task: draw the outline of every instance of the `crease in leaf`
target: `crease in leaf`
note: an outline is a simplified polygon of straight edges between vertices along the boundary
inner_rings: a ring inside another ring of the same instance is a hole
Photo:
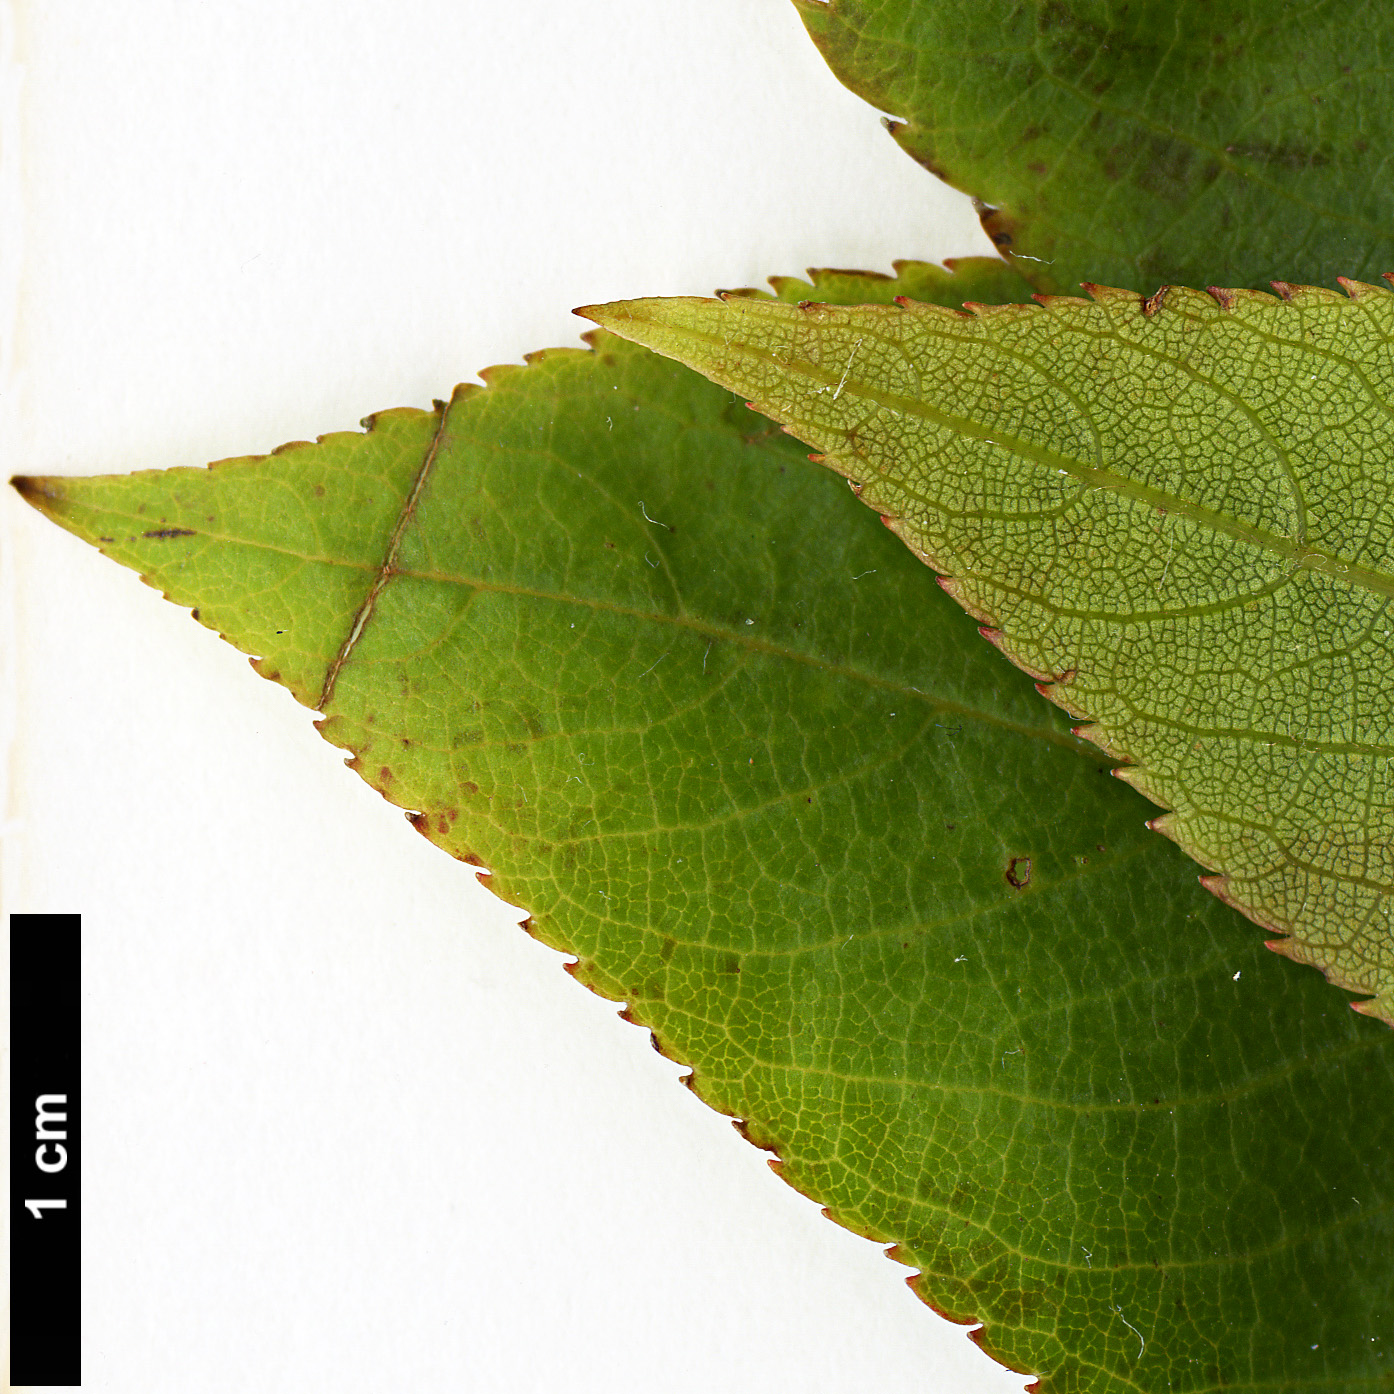
[[[923,167],[976,198],[985,230],[999,249],[1041,291],[1072,291],[1084,279],[1142,288],[1165,283],[1265,286],[1274,277],[1329,284],[1340,272],[1371,279],[1394,263],[1394,189],[1386,167],[1394,133],[1394,20],[1388,7],[1341,0],[1297,7],[1277,1],[1192,0],[1118,6],[1099,0],[1061,0],[1027,5],[1001,0],[964,5],[941,0],[794,0],[809,34],[840,82],[895,119],[887,123],[898,143]]]
[[[601,333],[592,352],[554,351],[495,371],[431,412],[380,412],[367,431],[203,469],[22,483],[29,500],[197,614],[323,715],[322,733],[429,838],[462,860],[492,868],[491,889],[530,910],[530,932],[578,959],[571,971],[693,1068],[691,1087],[777,1157],[781,1177],[915,1269],[914,1290],[951,1319],[986,1323],[973,1339],[1046,1390],[1196,1389],[1286,1382],[1332,1392],[1385,1385],[1394,1242],[1394,1036],[1347,1011],[1321,982],[1261,950],[1246,923],[1194,883],[1178,850],[1142,827],[1145,810],[1022,676],[998,661],[920,564],[768,422],[695,374]]]
[[[1205,885],[1280,938],[1271,946],[1371,999],[1355,1006],[1394,1025],[1394,334],[1394,294],[1347,281],[1348,295],[1276,282],[1279,295],[1166,287],[1154,297],[1090,285],[1092,298],[1038,297],[1039,305],[836,307],[741,300],[636,300],[579,312],[622,335],[676,358],[743,395],[821,453],[984,627],[985,636],[1039,682],[1042,693],[1088,724],[1081,731],[1127,765],[1116,773],[1169,811],[1152,823],[1215,873]]]

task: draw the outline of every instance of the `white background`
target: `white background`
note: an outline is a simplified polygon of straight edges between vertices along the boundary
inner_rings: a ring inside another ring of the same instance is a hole
[[[577,985],[461,867],[427,844],[314,733],[309,712],[152,591],[3,492],[6,910],[82,911],[85,931],[85,1387],[105,1391],[691,1392],[1011,1391],[1021,1387],[907,1291],[902,1270],[771,1176],[761,1155],[686,1091],[643,1034]],[[577,338],[571,305],[630,295],[706,292],[817,264],[889,269],[891,259],[991,252],[966,202],[915,167],[823,65],[786,0],[432,0],[392,5],[366,0],[63,0],[3,9],[4,473],[98,473],[198,463],[354,426],[371,409],[430,402],[476,368]]]

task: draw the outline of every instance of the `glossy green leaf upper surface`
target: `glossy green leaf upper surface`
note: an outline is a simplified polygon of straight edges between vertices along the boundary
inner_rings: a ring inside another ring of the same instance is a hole
[[[1073,292],[1084,279],[1150,291],[1167,282],[1262,287],[1276,277],[1328,284],[1339,274],[1371,280],[1394,267],[1394,10],[1369,0],[1319,0],[1315,3],[1224,0],[973,0],[795,0],[809,32],[840,80],[868,101],[904,120],[892,129],[911,156],[987,205],[983,224],[998,245],[1041,290]]]
[[[916,1291],[955,1318],[984,1320],[983,1346],[1052,1390],[1185,1390],[1266,1386],[1342,1391],[1388,1388],[1394,1367],[1394,1034],[1354,1013],[1317,975],[1266,952],[1250,924],[1200,888],[1185,857],[1142,825],[1150,810],[977,633],[924,567],[790,440],[697,375],[606,335],[591,352],[557,351],[488,374],[488,390],[461,388],[443,410],[380,413],[370,430],[203,469],[21,484],[31,501],[187,606],[325,715],[324,734],[435,843],[492,868],[495,889],[532,912],[531,931],[578,958],[573,971],[694,1068],[693,1088],[779,1157],[783,1177],[920,1270]]]
[[[743,392],[825,456],[990,630],[990,637],[1111,753],[1132,763],[1121,775],[1170,811],[1155,824],[1218,875],[1210,887],[1264,926],[1290,935],[1281,950],[1322,968],[1340,985],[1375,996],[1361,1007],[1394,1023],[1394,294],[1352,283],[1350,295],[1287,287],[1285,297],[1175,289],[1146,302],[1128,291],[959,313],[933,305],[845,308],[735,300],[634,301],[587,312],[594,318]]]

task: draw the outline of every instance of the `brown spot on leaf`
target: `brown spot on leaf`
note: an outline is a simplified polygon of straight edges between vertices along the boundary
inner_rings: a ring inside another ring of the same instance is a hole
[[[195,535],[193,530],[177,528],[162,528],[143,532],[142,537],[148,539],[165,539]]]
[[[979,200],[975,200],[975,206],[984,232],[999,250],[1004,252],[1014,244],[1016,221],[1002,210],[986,204]]]
[[[1014,888],[1020,890],[1026,888],[1031,882],[1032,864],[1030,856],[1012,857],[1005,871],[1005,880]]]

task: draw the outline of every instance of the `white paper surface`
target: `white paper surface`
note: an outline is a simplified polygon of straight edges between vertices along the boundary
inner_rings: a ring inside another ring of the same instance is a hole
[[[103,1391],[244,1391],[691,1392],[1011,1391],[1022,1387],[910,1294],[901,1269],[769,1175],[762,1155],[686,1091],[643,1033],[575,984],[463,867],[427,844],[315,734],[308,712],[180,610],[4,492],[5,909],[84,914],[85,1387]],[[822,264],[888,270],[892,258],[990,253],[967,202],[918,169],[823,65],[786,0],[528,0],[390,5],[359,0],[123,0],[123,4],[10,5],[5,15],[3,464],[8,473],[93,473],[200,463],[355,426],[372,409],[427,404],[480,367],[578,337],[570,306],[631,295],[704,293]]]

